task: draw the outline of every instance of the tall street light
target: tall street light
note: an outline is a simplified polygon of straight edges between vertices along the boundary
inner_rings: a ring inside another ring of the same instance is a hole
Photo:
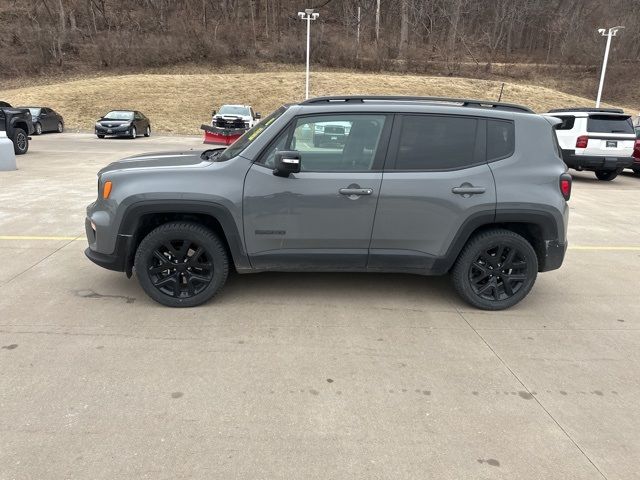
[[[616,35],[619,29],[624,29],[624,26],[617,26],[607,29],[599,29],[598,32],[603,36],[607,36],[607,39],[604,57],[600,80],[596,102],[596,108],[599,108],[601,99],[606,70],[611,41],[611,38]]]
[[[314,9],[305,9],[305,12],[298,12],[298,17],[303,20],[307,20],[307,31],[306,54],[306,78],[305,95],[305,99],[309,99],[309,74],[310,66],[309,68],[310,58],[310,29],[311,21],[315,20],[319,17],[319,13],[314,13]]]

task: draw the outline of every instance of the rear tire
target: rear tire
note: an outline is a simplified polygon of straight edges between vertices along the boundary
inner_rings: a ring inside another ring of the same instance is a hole
[[[527,296],[536,281],[538,269],[538,262],[535,250],[525,238],[509,230],[496,229],[483,232],[472,237],[464,247],[452,269],[452,277],[455,290],[469,304],[483,310],[502,310],[515,305]]]
[[[41,124],[39,122],[36,122],[35,126],[34,124],[34,134],[37,135],[41,135],[43,132]]]
[[[610,181],[616,178],[621,171],[622,170],[597,170],[596,169],[595,174],[598,180],[605,181]]]
[[[209,300],[221,290],[228,276],[229,262],[225,247],[217,235],[202,225],[190,222],[172,222],[157,227],[144,238],[137,249],[134,262],[137,277],[142,288],[154,300],[169,307],[193,307],[204,303]]]
[[[640,176],[640,168],[635,168],[633,169],[634,175],[639,176]]]
[[[14,151],[16,155],[22,155],[27,153],[29,148],[29,140],[26,131],[20,128],[16,128],[13,135],[12,139],[14,146]]]
[[[62,122],[58,122],[57,127],[57,132],[59,133],[63,133],[64,130],[64,126]]]
[[[137,131],[135,127],[132,127],[130,138],[133,139],[135,139],[137,136]]]

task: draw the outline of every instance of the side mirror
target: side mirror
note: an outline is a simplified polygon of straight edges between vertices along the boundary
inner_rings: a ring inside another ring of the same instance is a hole
[[[261,114],[259,113],[255,113],[255,118],[257,119],[261,119]]]
[[[217,112],[218,111],[214,110],[212,112],[212,116],[215,116]]]
[[[275,155],[275,167],[273,171],[274,176],[289,177],[290,174],[300,172],[301,166],[301,159],[299,151],[278,151]]]

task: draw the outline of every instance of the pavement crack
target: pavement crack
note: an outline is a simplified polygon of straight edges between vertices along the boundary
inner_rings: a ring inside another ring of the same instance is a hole
[[[8,280],[7,280],[6,284],[8,284],[19,277],[28,272],[61,250],[82,237],[80,234],[79,236],[65,243],[61,246],[35,263],[24,270],[15,275]]]
[[[523,388],[525,392],[521,392],[520,396],[529,400],[534,400],[547,415],[557,426],[576,448],[600,475],[603,479],[607,480],[607,477],[560,423],[541,402],[538,396],[532,394],[532,392],[518,376],[515,372],[494,349],[480,333],[466,318],[463,313],[458,310],[457,312],[460,316],[487,347],[511,374]]]
[[[199,338],[193,337],[168,337],[142,336],[116,333],[99,333],[77,332],[60,332],[40,330],[38,331],[26,331],[4,330],[0,330],[0,333],[11,334],[23,334],[46,335],[78,336],[97,337],[97,338],[104,337],[112,337],[129,338],[147,340],[157,340],[180,341],[188,341],[199,340]]]

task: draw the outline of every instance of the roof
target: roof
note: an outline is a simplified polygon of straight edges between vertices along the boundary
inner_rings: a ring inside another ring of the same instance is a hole
[[[298,105],[336,105],[374,103],[386,103],[390,102],[399,103],[424,104],[431,104],[441,106],[466,107],[488,109],[527,113],[536,113],[527,107],[521,105],[487,100],[469,99],[442,97],[400,96],[379,96],[354,95],[350,96],[339,96],[319,97],[306,100]]]

